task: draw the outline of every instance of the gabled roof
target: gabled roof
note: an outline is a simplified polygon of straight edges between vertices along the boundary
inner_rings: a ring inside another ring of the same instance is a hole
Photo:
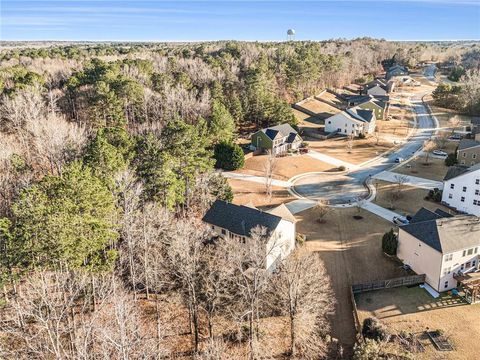
[[[463,139],[459,142],[458,149],[459,150],[464,150],[476,147],[480,147],[480,142],[472,139]]]
[[[450,167],[447,172],[447,173],[444,178],[444,182],[461,176],[465,174],[477,171],[480,171],[480,163],[477,164],[470,167],[464,166],[459,165]]]
[[[385,102],[380,99],[378,99],[372,95],[368,94],[369,95],[357,95],[348,97],[347,101],[352,102],[357,104],[357,106],[367,103],[372,103],[381,108],[385,108],[386,106],[386,102]]]
[[[283,204],[283,203],[278,206],[274,208],[267,211],[269,213],[280,217],[285,220],[289,221],[295,224],[297,220],[287,207]]]
[[[374,87],[378,86],[386,90],[387,84],[387,83],[380,79],[376,79],[364,85],[365,89],[370,89]]]
[[[442,218],[410,223],[399,228],[408,233],[427,245],[444,254],[480,245],[480,218],[469,215],[461,215],[448,218]]]
[[[415,223],[443,218],[448,218],[454,216],[440,209],[435,210],[435,213],[430,210],[423,207],[422,208],[418,210],[416,214],[414,215],[410,221],[410,223]]]
[[[297,135],[298,134],[296,130],[288,124],[281,124],[279,125],[278,125],[260,130],[261,131],[265,133],[270,139],[274,140],[277,136],[284,137],[290,136],[292,134]]]
[[[204,216],[202,220],[207,223],[226,229],[235,234],[243,236],[250,236],[252,230],[257,226],[261,226],[266,228],[270,232],[274,231],[282,219],[280,216],[275,215],[253,208],[245,206],[237,205],[219,200],[216,200]]]
[[[361,122],[371,122],[374,118],[374,114],[372,110],[364,109],[362,109],[357,106],[351,108],[344,111],[344,113],[346,113],[348,117]]]

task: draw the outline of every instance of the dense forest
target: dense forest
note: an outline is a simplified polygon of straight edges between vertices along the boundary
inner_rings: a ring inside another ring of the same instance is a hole
[[[289,330],[276,340],[288,344],[285,356],[316,359],[342,357],[342,349],[329,337],[329,320],[333,307],[329,280],[317,255],[299,252],[287,260],[273,277],[263,271],[265,256],[262,246],[266,233],[259,227],[248,249],[231,239],[219,239],[212,245],[210,232],[199,220],[215,199],[232,200],[233,194],[226,180],[215,171],[215,155],[258,128],[283,123],[296,124],[290,104],[327,87],[340,87],[382,72],[382,59],[392,59],[412,67],[423,61],[451,62],[468,70],[462,78],[467,85],[478,80],[479,47],[466,44],[395,43],[367,38],[348,41],[261,43],[224,42],[189,44],[73,44],[5,47],[0,53],[0,279],[3,292],[0,301],[0,358],[65,359],[194,357],[205,359],[266,357],[278,345],[265,335],[271,319],[286,319]],[[466,102],[476,112],[479,105]]]

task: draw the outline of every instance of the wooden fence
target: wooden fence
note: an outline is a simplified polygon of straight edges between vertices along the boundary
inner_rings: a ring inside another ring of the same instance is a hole
[[[352,290],[353,294],[376,290],[393,288],[402,286],[406,286],[419,284],[425,282],[425,273],[420,275],[415,275],[396,278],[384,280],[380,280],[363,283],[357,284],[352,284]]]

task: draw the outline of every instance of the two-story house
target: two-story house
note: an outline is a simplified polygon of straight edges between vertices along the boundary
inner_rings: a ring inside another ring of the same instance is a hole
[[[286,258],[295,247],[296,227],[295,222],[295,218],[283,204],[266,212],[259,210],[252,206],[247,206],[237,205],[219,200],[216,200],[203,218],[203,221],[208,224],[216,235],[238,240],[247,246],[251,238],[252,232],[255,228],[260,227],[266,229],[265,244],[266,266],[266,270],[274,270],[277,263]]]
[[[377,120],[381,119],[385,119],[388,114],[388,97],[384,98],[380,97],[375,97],[371,95],[355,95],[347,98],[348,107],[358,107],[365,110],[370,110],[374,111]]]
[[[404,264],[409,265],[417,274],[426,274],[426,282],[438,292],[446,291],[458,286],[457,276],[477,272],[479,268],[480,232],[480,218],[468,215],[459,215],[447,217],[441,212],[432,212],[426,209],[421,209],[422,214],[419,216],[415,215],[409,224],[399,227],[397,257],[402,260]]]
[[[444,186],[442,196],[442,203],[463,213],[471,214],[476,216],[480,216],[480,163],[471,167],[461,166],[454,166],[449,169],[444,179]]]
[[[262,129],[253,134],[251,138],[251,145],[256,149],[262,151],[267,151],[275,155],[280,155],[292,149],[293,150],[298,149],[303,141],[296,130],[292,128],[289,124],[282,124],[271,127]]]
[[[376,124],[376,117],[374,111],[356,106],[348,109],[325,119],[325,132],[330,133],[335,132],[341,135],[349,136],[352,135],[355,137],[359,136],[360,134],[365,135],[371,134],[374,132]]]
[[[480,141],[469,139],[462,139],[459,143],[458,147],[457,156],[458,163],[462,165],[468,166],[472,166],[476,164],[480,163]]]

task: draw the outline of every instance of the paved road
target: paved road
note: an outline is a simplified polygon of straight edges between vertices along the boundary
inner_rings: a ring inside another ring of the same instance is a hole
[[[330,175],[324,174],[309,174],[300,177],[295,180],[292,188],[296,193],[305,198],[316,199],[322,198],[327,199],[333,204],[337,204],[348,203],[359,196],[366,196],[367,193],[363,184],[370,176],[374,176],[384,171],[389,170],[395,166],[395,159],[398,157],[409,159],[422,149],[424,142],[433,136],[438,126],[436,119],[429,114],[421,99],[422,95],[417,95],[412,101],[412,107],[416,114],[417,128],[413,136],[406,142],[393,152],[383,156],[371,162],[340,177],[334,174]]]
[[[224,177],[233,179],[249,181],[264,184],[266,184],[266,178],[261,176],[257,176],[248,174],[229,172],[221,172]],[[274,186],[283,187],[287,188],[291,186],[291,183],[287,181],[278,180],[276,179],[272,179],[270,183]]]

